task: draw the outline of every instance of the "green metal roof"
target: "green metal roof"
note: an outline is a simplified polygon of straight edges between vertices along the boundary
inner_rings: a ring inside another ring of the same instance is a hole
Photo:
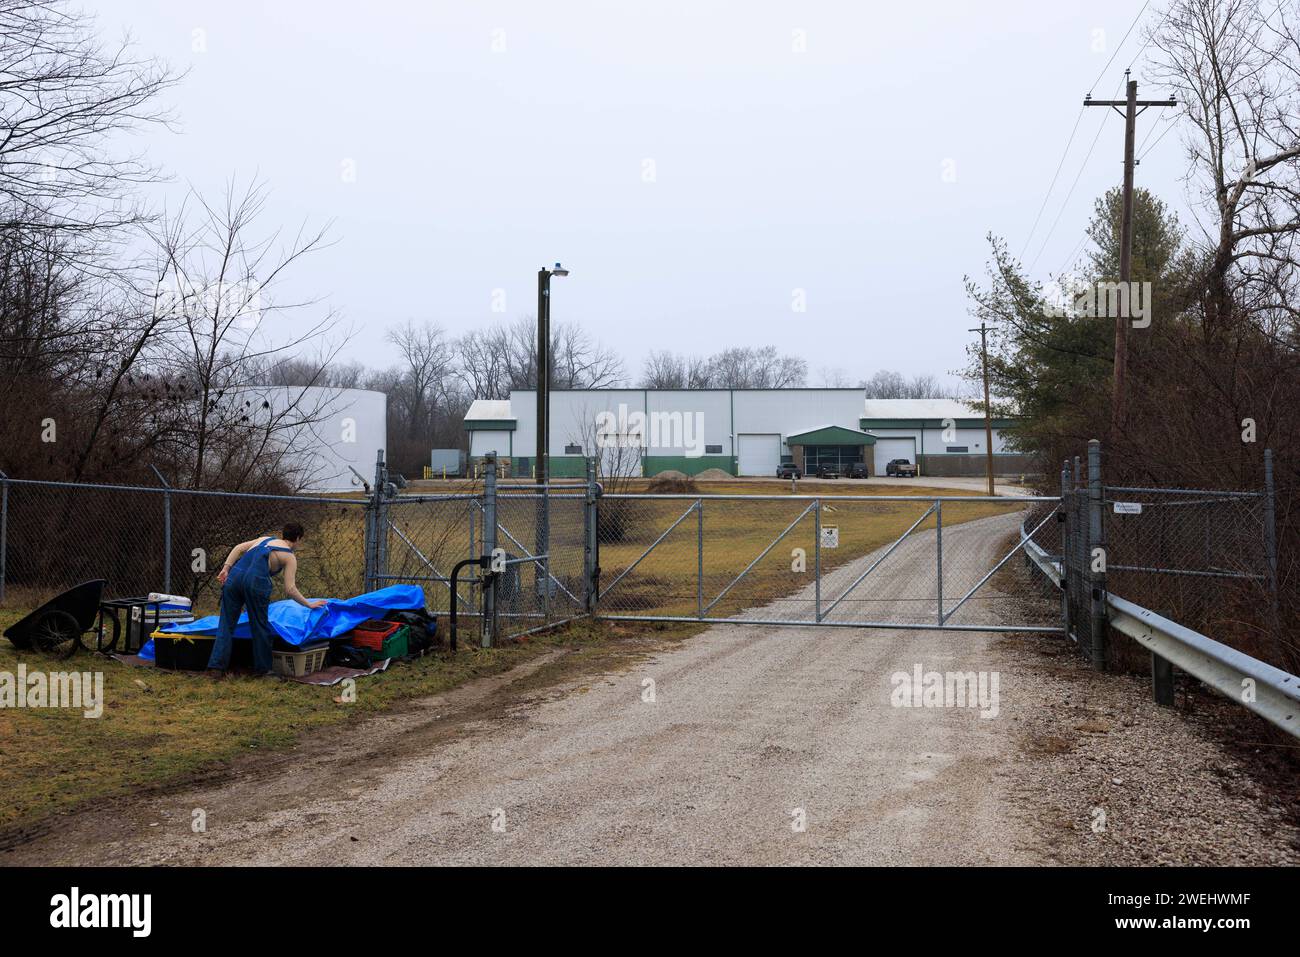
[[[873,445],[877,441],[874,436],[840,426],[830,425],[802,433],[786,436],[786,445]]]

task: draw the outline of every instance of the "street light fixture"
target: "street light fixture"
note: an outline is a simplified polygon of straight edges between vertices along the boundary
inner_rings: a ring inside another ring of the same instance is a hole
[[[550,380],[550,281],[552,276],[567,277],[570,272],[557,261],[552,269],[544,267],[538,271],[536,418],[537,430],[535,457],[535,480],[538,485],[546,485],[549,478],[549,402]]]

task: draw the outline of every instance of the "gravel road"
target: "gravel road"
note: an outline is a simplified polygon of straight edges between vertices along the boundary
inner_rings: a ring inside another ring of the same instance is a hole
[[[208,786],[129,803],[112,814],[81,814],[0,859],[7,863],[173,864],[996,864],[1060,862],[1061,840],[1044,828],[1032,787],[1045,764],[1025,747],[1025,730],[1042,717],[1046,677],[1032,653],[997,635],[846,628],[780,628],[755,625],[725,625],[627,662],[623,669],[523,690],[520,672],[488,679],[305,744],[299,751]],[[894,707],[891,674],[923,671],[998,672],[997,717],[982,717],[978,707]],[[962,554],[969,574],[990,567],[1018,514],[944,530],[945,553]],[[932,554],[922,538],[873,572],[875,594],[907,600],[913,583],[933,576]],[[206,814],[206,832],[191,828],[196,808]],[[1087,803],[1070,813],[1086,825]]]

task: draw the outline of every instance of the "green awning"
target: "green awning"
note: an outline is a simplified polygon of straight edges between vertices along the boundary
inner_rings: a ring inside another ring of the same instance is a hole
[[[875,444],[876,440],[875,436],[843,427],[832,425],[797,434],[786,436],[786,446],[801,445],[853,445],[862,446]]]

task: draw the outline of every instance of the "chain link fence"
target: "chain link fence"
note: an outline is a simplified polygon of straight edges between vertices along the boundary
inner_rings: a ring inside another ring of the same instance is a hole
[[[1119,487],[1106,486],[1102,504],[1106,550],[1106,589],[1199,632],[1218,634],[1252,618],[1267,629],[1267,617],[1258,615],[1272,603],[1272,583],[1266,493]]]
[[[1067,630],[1097,667],[1134,665],[1128,643],[1111,644],[1106,622],[1106,595],[1116,595],[1197,632],[1209,634],[1265,661],[1271,656],[1277,597],[1271,454],[1266,452],[1265,487],[1257,492],[1115,486],[1104,484],[1100,445],[1092,442],[1087,460],[1066,461],[1061,472],[1061,528],[1054,548],[1043,546],[1064,568],[1064,614]]]
[[[258,531],[275,532],[290,520],[304,526],[298,585],[308,595],[345,595],[358,593],[364,585],[365,499],[260,495],[187,490],[5,480],[0,515],[0,601],[31,607],[83,581],[105,577],[117,597],[163,592],[188,596],[198,608],[216,609],[220,597],[216,575],[232,547]]]
[[[485,643],[517,637],[588,613],[594,570],[594,478],[585,486],[548,490],[496,487],[494,474],[481,490],[441,495],[403,494],[399,477],[390,474],[380,457],[374,483],[363,497],[293,496],[17,480],[0,475],[0,604],[29,609],[82,582],[103,578],[108,598],[142,597],[153,591],[190,597],[197,614],[216,614],[221,597],[216,574],[234,545],[260,534],[274,534],[290,520],[304,526],[296,585],[308,597],[347,597],[396,584],[420,586],[427,610],[449,622],[453,601],[452,573],[461,566],[455,589],[458,626],[467,639]],[[488,562],[496,550],[502,566],[494,571]]]
[[[521,636],[589,614],[632,620],[727,621],[992,630],[1063,630],[1017,620],[1017,594],[1001,587],[997,572],[1030,540],[1062,564],[1062,626],[1100,668],[1110,659],[1105,598],[1113,593],[1202,632],[1260,618],[1277,589],[1271,493],[1117,487],[1103,484],[1099,446],[1092,446],[1087,460],[1064,464],[1060,497],[712,495],[601,494],[590,464],[585,484],[562,486],[499,486],[491,469],[481,489],[436,495],[407,494],[380,460],[365,496],[289,496],[24,481],[0,477],[0,602],[30,607],[87,579],[106,578],[113,598],[159,591],[189,596],[200,612],[216,612],[219,596],[215,573],[234,544],[294,520],[304,526],[298,587],[312,597],[344,597],[402,582],[422,588],[429,611],[450,618],[453,607],[464,634],[485,644]]]

